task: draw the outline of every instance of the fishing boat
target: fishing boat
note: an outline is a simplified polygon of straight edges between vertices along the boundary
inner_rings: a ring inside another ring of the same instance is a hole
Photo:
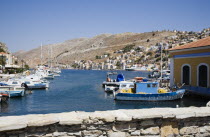
[[[8,94],[9,97],[15,97],[24,96],[25,92],[25,88],[23,87],[19,87],[5,86],[0,86],[0,94]]]
[[[145,82],[137,82],[133,84],[131,83],[121,83],[119,87],[119,90],[115,92],[113,92],[114,94],[114,98],[117,100],[127,100],[144,101],[166,101],[180,99],[184,96],[185,90],[186,89],[176,89],[168,90],[164,88],[159,88],[159,84],[158,82],[154,82],[149,81]],[[134,85],[134,88],[130,88],[130,87]]]
[[[119,74],[116,72],[108,72],[107,74],[106,81],[103,82],[102,85],[105,89],[105,84],[107,86],[111,86],[118,87],[119,86],[119,82],[124,81],[125,81],[124,75],[123,74]],[[116,78],[112,78],[115,76],[118,76]]]

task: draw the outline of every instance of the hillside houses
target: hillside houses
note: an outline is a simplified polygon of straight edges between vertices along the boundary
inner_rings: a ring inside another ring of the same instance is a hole
[[[196,32],[176,31],[176,35],[167,37],[166,36],[164,41],[160,41],[160,43],[156,43],[155,45],[146,46],[138,45],[133,46],[132,48],[125,52],[125,50],[123,49],[115,51],[113,53],[101,55],[102,56],[97,56],[96,60],[99,60],[97,61],[98,62],[89,60],[84,62],[84,60],[74,62],[73,67],[79,69],[99,69],[106,70],[119,69],[123,69],[136,65],[140,66],[145,67],[148,69],[160,69],[160,62],[161,58],[160,54],[162,49],[163,59],[163,68],[165,69],[169,69],[169,66],[170,62],[168,59],[169,56],[167,50],[171,48],[195,41],[208,36],[210,35],[210,28],[207,29],[205,29],[200,32]]]

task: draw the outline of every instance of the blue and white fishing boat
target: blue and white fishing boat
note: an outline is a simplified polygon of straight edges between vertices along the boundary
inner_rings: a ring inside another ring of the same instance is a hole
[[[182,98],[185,92],[185,89],[175,89],[167,91],[166,89],[160,88],[159,87],[159,83],[157,82],[138,82],[134,83],[134,88],[129,88],[131,83],[121,83],[118,91],[113,93],[116,100],[127,100],[144,101],[166,101],[180,99]]]
[[[9,97],[17,97],[24,96],[25,92],[25,88],[23,87],[19,87],[5,86],[0,86],[0,93],[3,94],[8,94]]]

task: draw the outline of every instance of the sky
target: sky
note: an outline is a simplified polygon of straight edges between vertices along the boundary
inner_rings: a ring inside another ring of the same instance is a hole
[[[0,0],[0,42],[5,43],[8,47],[10,52],[15,52],[21,50],[27,51],[39,47],[43,42],[43,45],[64,42],[62,41],[83,37],[92,37],[100,34],[107,33],[115,34],[119,33],[130,32],[138,33],[149,32],[157,30],[170,30],[193,31],[201,31],[202,29],[210,27],[210,0]]]

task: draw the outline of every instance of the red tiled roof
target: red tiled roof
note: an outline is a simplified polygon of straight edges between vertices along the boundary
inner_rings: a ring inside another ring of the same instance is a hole
[[[180,46],[175,47],[171,49],[168,50],[177,50],[186,49],[199,47],[210,46],[210,36],[205,38],[204,38],[197,41],[193,42]]]
[[[6,54],[8,53],[2,52],[0,52],[1,55]]]

